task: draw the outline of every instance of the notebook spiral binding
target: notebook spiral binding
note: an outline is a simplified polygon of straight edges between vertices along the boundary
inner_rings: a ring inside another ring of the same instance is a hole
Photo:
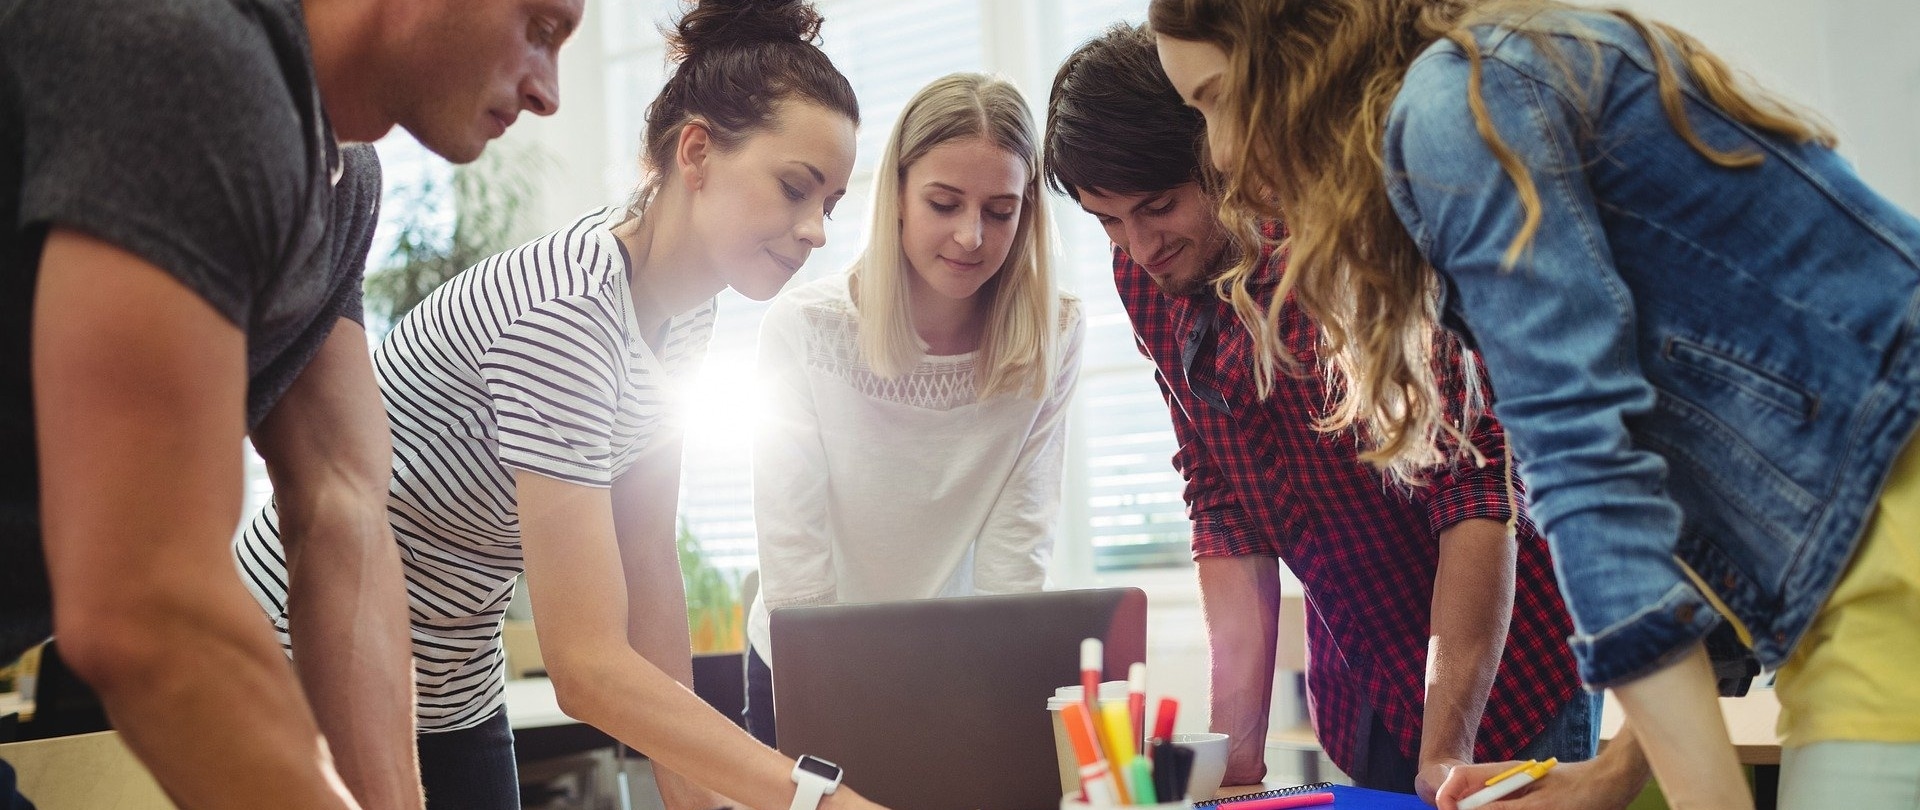
[[[1334,786],[1331,782],[1317,782],[1298,786],[1243,795],[1213,799],[1194,803],[1193,807],[1199,810],[1206,808],[1215,808],[1225,804],[1303,794],[1326,790]]]

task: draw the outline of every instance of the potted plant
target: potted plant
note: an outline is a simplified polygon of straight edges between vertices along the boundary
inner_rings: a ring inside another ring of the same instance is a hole
[[[449,173],[421,172],[419,180],[390,186],[383,202],[383,220],[393,228],[394,245],[380,265],[365,276],[364,296],[369,313],[380,318],[382,334],[448,278],[513,245],[523,215],[536,197],[538,175],[553,162],[539,146],[502,143],[491,146],[476,162],[453,167]]]

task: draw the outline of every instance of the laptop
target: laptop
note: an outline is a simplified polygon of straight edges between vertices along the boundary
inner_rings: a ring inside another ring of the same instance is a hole
[[[1047,702],[1057,687],[1078,684],[1080,641],[1095,636],[1105,643],[1105,680],[1123,679],[1131,663],[1145,661],[1146,597],[1138,588],[1118,588],[781,609],[771,614],[777,735],[780,750],[790,756],[811,754],[843,766],[847,784],[867,798],[889,807],[919,810],[1056,810],[1062,797]]]

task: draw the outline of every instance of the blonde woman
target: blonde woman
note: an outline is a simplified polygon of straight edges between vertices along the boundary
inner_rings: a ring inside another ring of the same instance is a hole
[[[1724,63],[1683,32],[1624,12],[1597,11],[1545,0],[1154,0],[1150,13],[1164,66],[1181,95],[1207,117],[1212,155],[1228,176],[1225,209],[1240,222],[1284,212],[1295,234],[1286,285],[1324,325],[1336,388],[1330,426],[1359,428],[1375,462],[1407,470],[1447,447],[1425,334],[1439,316],[1479,345],[1499,399],[1495,409],[1522,459],[1534,518],[1547,533],[1575,629],[1571,644],[1589,688],[1612,688],[1674,807],[1751,808],[1753,803],[1722,725],[1701,637],[1726,621],[1778,675],[1783,741],[1782,808],[1914,809],[1920,777],[1920,502],[1920,456],[1909,443],[1920,417],[1920,360],[1911,336],[1920,324],[1920,222],[1861,183],[1821,125],[1735,78]],[[1558,807],[1622,805],[1635,780],[1569,775],[1542,783]],[[1462,768],[1438,797],[1447,809],[1483,771]],[[1602,775],[1622,760],[1616,754],[1576,773]]]
[[[755,444],[755,508],[762,586],[749,618],[748,728],[772,745],[769,608],[1041,590],[1044,584],[1060,499],[1066,404],[1076,384],[1084,329],[1077,300],[1056,291],[1051,269],[1036,131],[1019,91],[1005,81],[976,74],[954,74],[927,85],[905,107],[876,170],[870,243],[850,271],[789,290],[770,309],[762,326],[760,360],[772,415]]]

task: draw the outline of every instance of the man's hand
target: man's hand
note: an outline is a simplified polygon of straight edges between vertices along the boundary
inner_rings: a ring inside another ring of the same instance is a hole
[[[1558,765],[1544,778],[1488,806],[1500,810],[1621,810],[1637,797],[1645,783],[1644,779],[1623,778],[1599,760]],[[1519,761],[1462,765],[1454,768],[1431,801],[1441,810],[1456,810],[1459,801],[1485,788],[1487,780],[1523,763]]]
[[[1465,767],[1471,767],[1469,763],[1461,760],[1448,758],[1434,760],[1422,764],[1415,778],[1415,787],[1417,795],[1424,801],[1430,804],[1436,804],[1436,796],[1444,784],[1449,781],[1450,775]]]
[[[1549,776],[1502,799],[1493,806],[1501,810],[1620,810],[1634,800],[1651,780],[1651,770],[1630,726],[1624,726],[1594,760],[1559,765],[1549,772]],[[1459,801],[1486,787],[1486,781],[1522,763],[1510,761],[1462,765],[1452,769],[1431,801],[1442,810],[1455,810]]]

